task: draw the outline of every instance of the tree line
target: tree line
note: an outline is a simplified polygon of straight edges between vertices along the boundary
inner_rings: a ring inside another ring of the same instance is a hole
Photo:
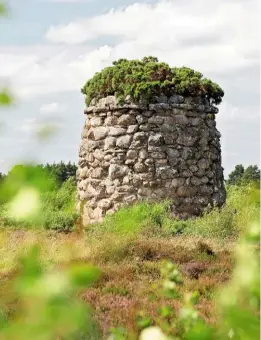
[[[77,165],[74,163],[70,162],[66,163],[62,161],[60,161],[62,162],[49,164],[49,163],[45,164],[35,165],[35,168],[39,168],[45,170],[49,175],[55,179],[58,186],[59,187],[70,178],[73,178],[76,184],[76,177]],[[23,165],[16,165],[9,171],[7,175],[4,174],[0,172],[0,181],[2,180],[15,170],[15,169],[19,167],[23,167]]]

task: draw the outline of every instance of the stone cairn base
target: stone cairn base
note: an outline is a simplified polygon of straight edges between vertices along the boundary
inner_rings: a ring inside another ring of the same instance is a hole
[[[225,201],[226,195],[223,179],[223,169],[221,165],[221,159],[220,134],[216,128],[215,115],[219,111],[205,99],[197,97],[184,97],[176,95],[171,97],[160,97],[157,104],[149,104],[145,103],[133,104],[127,97],[123,105],[117,104],[115,96],[109,96],[98,101],[93,100],[90,106],[85,110],[86,118],[79,153],[79,164],[77,173],[78,183],[78,208],[82,211],[84,224],[101,221],[105,215],[115,212],[123,205],[130,204],[140,200],[156,201],[161,200],[170,200],[173,213],[184,218],[201,214],[208,205],[214,205],[221,206]]]

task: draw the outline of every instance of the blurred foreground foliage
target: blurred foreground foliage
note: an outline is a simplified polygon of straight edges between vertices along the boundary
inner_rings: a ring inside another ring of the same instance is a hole
[[[91,313],[87,305],[77,297],[80,291],[87,288],[91,284],[97,280],[100,274],[98,269],[85,264],[70,265],[66,270],[44,271],[40,261],[40,250],[39,246],[35,246],[27,250],[27,255],[20,258],[17,269],[18,272],[11,285],[11,298],[17,300],[17,308],[13,311],[12,315],[6,315],[5,310],[5,306],[1,302],[0,319],[0,339],[13,340],[26,340],[33,339],[37,340],[66,339],[66,340],[95,339],[99,338],[99,330],[92,320]]]
[[[237,245],[235,255],[236,264],[230,283],[222,289],[217,295],[216,300],[217,310],[219,317],[218,323],[214,325],[209,325],[204,322],[197,310],[198,292],[193,292],[184,295],[182,304],[178,313],[167,306],[163,306],[158,311],[159,316],[150,322],[148,326],[141,332],[140,340],[148,340],[152,339],[161,340],[223,340],[227,339],[244,340],[259,339],[260,333],[260,259],[259,254],[260,232],[258,221],[249,224],[247,229]],[[182,282],[176,266],[171,263],[167,263],[163,269],[163,281],[162,290],[175,298]]]
[[[162,285],[156,290],[156,294],[178,302],[178,309],[163,305],[155,311],[154,316],[144,314],[142,310],[137,317],[137,328],[140,332],[134,336],[122,327],[113,329],[110,338],[116,340],[131,339],[152,340],[216,340],[222,339],[248,340],[257,339],[259,334],[259,303],[260,299],[259,280],[259,225],[253,221],[259,221],[260,199],[260,190],[256,183],[249,182],[244,185],[228,187],[228,197],[226,205],[221,209],[208,210],[202,217],[185,221],[170,218],[169,202],[149,204],[145,202],[123,208],[113,215],[106,217],[103,223],[87,228],[86,235],[92,243],[95,238],[107,238],[107,244],[111,233],[119,240],[119,247],[124,249],[124,239],[131,242],[131,238],[140,235],[168,237],[183,234],[225,239],[241,237],[235,252],[236,266],[230,282],[216,297],[218,324],[208,325],[201,317],[197,308],[198,292],[183,293],[183,280],[176,265],[168,262],[162,268]],[[80,261],[76,264],[71,263],[51,270],[43,267],[39,257],[39,248],[26,249],[26,254],[19,262],[12,281],[9,299],[16,301],[15,309],[10,311],[1,301],[0,314],[0,339],[37,339],[42,340],[63,339],[74,340],[103,339],[103,335],[93,320],[90,309],[79,297],[82,289],[85,289],[100,276],[98,270]],[[13,168],[8,175],[1,180],[0,188],[1,210],[0,222],[2,227],[36,227],[67,231],[73,229],[77,216],[75,212],[75,178],[71,176],[61,184],[57,184],[56,177],[41,166],[20,165]],[[111,252],[117,251],[111,244]]]
[[[71,164],[65,166],[64,163],[57,164],[44,166],[40,165],[18,165],[13,167],[9,173],[0,180],[0,223],[6,227],[24,227],[52,229],[63,231],[71,231],[78,217],[75,208],[76,186],[75,172],[74,169],[75,165]]]

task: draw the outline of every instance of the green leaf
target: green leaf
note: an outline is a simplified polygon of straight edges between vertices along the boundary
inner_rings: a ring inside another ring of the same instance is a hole
[[[13,100],[11,96],[8,92],[7,90],[3,90],[1,91],[0,92],[0,107],[1,105],[3,106],[7,106],[12,104]],[[1,4],[0,6],[0,13],[1,11]]]

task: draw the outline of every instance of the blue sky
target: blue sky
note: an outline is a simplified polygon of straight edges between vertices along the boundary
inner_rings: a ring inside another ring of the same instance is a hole
[[[0,109],[0,171],[5,172],[14,164],[23,160],[34,160],[38,162],[69,161],[77,161],[77,155],[84,119],[84,99],[80,92],[81,87],[88,78],[117,58],[140,58],[146,55],[154,55],[174,66],[188,66],[200,71],[205,75],[220,84],[225,89],[225,97],[217,117],[218,128],[221,132],[223,164],[226,174],[231,171],[236,164],[259,164],[259,132],[260,124],[259,111],[259,45],[258,0],[217,0],[210,6],[207,0],[120,1],[82,0],[9,0],[10,17],[0,20],[0,87],[8,85],[16,98],[15,105],[9,109]],[[43,123],[57,127],[57,132],[48,141],[37,138],[36,131]]]

